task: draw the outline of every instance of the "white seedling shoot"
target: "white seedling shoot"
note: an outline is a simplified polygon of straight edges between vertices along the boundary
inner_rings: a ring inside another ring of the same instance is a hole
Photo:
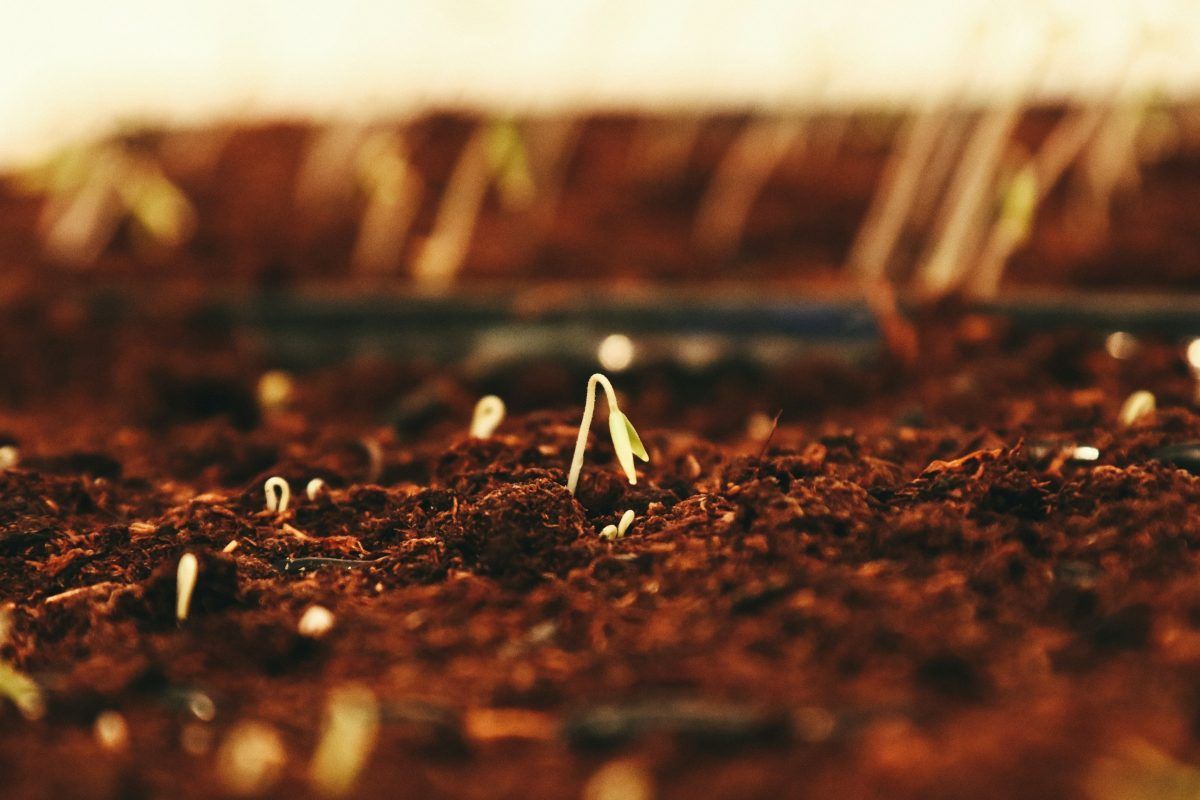
[[[636,485],[636,473],[633,459],[635,455],[643,461],[648,461],[649,457],[635,429],[619,408],[615,392],[609,379],[601,373],[595,373],[588,380],[584,411],[568,476],[567,489],[574,496],[582,466],[587,439],[595,409],[595,396],[597,384],[604,388],[609,407],[609,428],[616,456],[631,485]]]
[[[495,395],[486,395],[479,400],[475,406],[470,428],[470,438],[485,439],[491,437],[494,432],[504,419],[506,414],[506,407],[502,399]]]
[[[1131,394],[1124,402],[1119,412],[1118,419],[1121,426],[1126,428],[1132,426],[1140,419],[1156,410],[1156,398],[1150,391],[1140,390]]]
[[[264,485],[264,490],[266,501],[266,509],[272,512],[285,513],[290,502],[290,487],[286,480],[278,476],[274,476],[267,479]]]
[[[0,471],[6,470],[14,467],[18,465],[20,458],[20,454],[18,448],[12,445],[0,446]]]
[[[307,484],[305,492],[309,501],[315,501],[320,492],[325,488],[326,484],[321,478],[313,478]]]
[[[626,511],[616,525],[611,524],[604,527],[599,534],[601,538],[610,541],[624,537],[632,524],[636,516],[634,511],[631,509]]]
[[[335,621],[334,614],[325,607],[318,605],[313,605],[307,609],[301,617],[298,624],[298,633],[306,638],[317,639],[321,638],[333,628]]]
[[[107,710],[100,713],[94,721],[93,734],[96,741],[102,748],[111,752],[119,752],[127,747],[129,739],[129,733],[128,726],[124,718],[118,711]]]
[[[191,601],[196,583],[198,572],[198,561],[195,555],[191,553],[185,553],[180,559],[177,569],[176,584],[176,615],[177,621],[182,622],[186,620],[189,614]]]

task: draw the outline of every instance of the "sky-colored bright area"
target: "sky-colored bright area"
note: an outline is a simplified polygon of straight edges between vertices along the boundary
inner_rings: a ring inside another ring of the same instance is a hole
[[[34,157],[73,138],[129,122],[180,123],[286,116],[391,115],[431,105],[464,104],[500,109],[792,107],[917,104],[956,95],[990,102],[1022,92],[1045,98],[1106,95],[1116,90],[1194,96],[1200,93],[1200,3],[1195,0],[762,0],[627,0],[616,2],[553,0],[189,0],[40,0],[0,4],[0,162]]]

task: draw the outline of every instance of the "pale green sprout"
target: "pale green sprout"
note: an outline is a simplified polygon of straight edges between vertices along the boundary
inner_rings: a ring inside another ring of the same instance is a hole
[[[319,639],[326,635],[334,626],[336,620],[334,614],[323,606],[313,605],[308,608],[301,617],[298,623],[298,631],[301,636],[312,639]]]
[[[1156,409],[1156,398],[1150,391],[1141,390],[1133,393],[1125,400],[1118,414],[1118,419],[1121,426],[1126,428],[1133,425],[1144,416],[1154,413]]]
[[[485,439],[491,437],[506,416],[506,407],[502,399],[495,395],[486,395],[479,400],[475,406],[470,428],[470,438]]]
[[[649,456],[638,434],[628,419],[619,408],[615,392],[609,379],[599,372],[590,377],[587,387],[584,411],[568,476],[567,489],[574,496],[582,466],[587,439],[595,409],[595,396],[597,383],[604,389],[609,407],[609,429],[616,456],[631,485],[636,485],[637,478],[634,462],[635,455],[643,461],[649,461]]]

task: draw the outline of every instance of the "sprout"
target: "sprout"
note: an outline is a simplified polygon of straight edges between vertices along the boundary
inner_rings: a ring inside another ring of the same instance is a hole
[[[313,478],[308,483],[305,490],[306,496],[310,501],[315,501],[318,495],[326,486],[325,482],[320,478]]]
[[[15,467],[19,463],[20,455],[18,448],[12,445],[0,446],[0,471],[6,470]]]
[[[177,569],[176,584],[176,617],[178,622],[182,622],[187,619],[198,573],[198,561],[195,555],[191,553],[185,553],[180,559]]]
[[[45,714],[45,703],[40,687],[29,677],[8,663],[0,662],[0,696],[7,697],[26,720],[38,720]]]
[[[292,378],[287,372],[280,370],[270,370],[262,374],[257,385],[257,398],[260,408],[268,412],[283,409],[292,401],[294,394],[294,383]]]
[[[351,684],[335,688],[330,694],[324,730],[310,768],[310,778],[319,794],[329,797],[341,797],[349,792],[373,749],[379,728],[379,707],[373,692],[364,685]]]
[[[223,547],[221,552],[227,554],[231,554],[238,548],[239,544],[239,540],[234,539],[229,542]]]
[[[504,419],[506,412],[506,408],[502,399],[495,395],[486,395],[479,400],[475,406],[470,428],[470,437],[481,439],[489,438]]]
[[[636,473],[633,459],[634,455],[647,462],[649,457],[635,429],[618,407],[615,391],[607,377],[598,372],[590,377],[587,387],[585,406],[568,477],[567,489],[574,496],[582,465],[587,439],[594,413],[596,384],[600,384],[604,389],[609,407],[609,428],[617,458],[631,485],[636,485]]]
[[[306,638],[317,639],[321,638],[331,630],[335,622],[335,618],[332,612],[320,605],[313,605],[307,609],[301,617],[298,624],[298,633]]]
[[[601,538],[610,541],[624,537],[635,518],[635,512],[631,509],[626,511],[616,525],[611,524],[604,527],[599,534]]]
[[[1156,408],[1156,398],[1150,391],[1140,390],[1131,394],[1122,405],[1118,415],[1119,425],[1126,428],[1132,426],[1141,418],[1154,412]]]
[[[264,491],[266,499],[266,509],[271,512],[282,513],[286,512],[290,501],[290,487],[286,480],[278,476],[274,476],[267,479],[264,485]]]
[[[128,726],[124,718],[119,712],[108,710],[102,712],[96,717],[93,727],[93,735],[96,741],[103,749],[115,752],[123,750],[127,747],[129,738]]]
[[[287,759],[286,751],[279,733],[272,726],[259,722],[240,722],[228,733],[217,754],[216,761],[216,771],[219,779],[229,793],[238,796],[257,796],[266,792],[278,782]]]

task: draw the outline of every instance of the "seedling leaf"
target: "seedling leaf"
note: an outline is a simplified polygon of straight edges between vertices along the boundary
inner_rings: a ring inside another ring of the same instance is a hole
[[[641,439],[633,425],[622,412],[617,412],[620,413],[624,421],[633,454],[646,463],[649,461],[649,456]]]
[[[618,410],[610,411],[609,422],[610,432],[617,460],[628,478],[631,485],[636,484],[636,473],[633,459],[634,453],[630,435],[631,427],[623,414]]]

